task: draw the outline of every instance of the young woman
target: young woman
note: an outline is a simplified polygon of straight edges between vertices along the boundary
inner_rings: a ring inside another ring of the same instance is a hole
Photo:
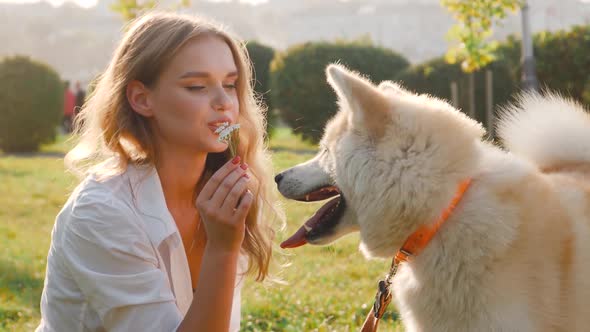
[[[218,26],[202,19],[172,14],[156,13],[139,18],[129,28],[78,121],[84,123],[79,144],[66,155],[66,162],[72,171],[82,171],[86,176],[73,193],[57,217],[53,232],[41,305],[42,320],[36,331],[235,331],[239,330],[241,275],[252,271],[260,282],[267,276],[273,233],[268,225],[274,209],[270,161],[263,146],[264,116],[253,95],[249,62],[243,46]],[[219,140],[217,130],[222,123],[240,124],[238,154],[230,157],[227,143]]]

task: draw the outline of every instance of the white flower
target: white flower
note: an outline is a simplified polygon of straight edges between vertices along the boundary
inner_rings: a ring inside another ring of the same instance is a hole
[[[219,125],[219,126],[215,131],[216,134],[218,134],[222,131],[228,126],[229,126],[229,123],[228,122],[224,122],[220,124]]]
[[[240,128],[240,124],[236,124],[228,126],[227,126],[220,130],[219,135],[218,142],[228,141],[230,138],[231,133]],[[219,132],[219,127],[217,131],[216,129],[216,134],[218,130]]]

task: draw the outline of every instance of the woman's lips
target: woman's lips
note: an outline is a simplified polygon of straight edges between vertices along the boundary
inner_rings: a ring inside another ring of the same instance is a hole
[[[218,128],[220,126],[216,125],[208,125],[208,126],[213,133],[215,133],[215,132]]]
[[[232,124],[230,120],[228,119],[223,119],[221,120],[220,120],[208,123],[208,126],[212,131],[214,133],[216,132],[218,128],[225,124],[230,125]]]

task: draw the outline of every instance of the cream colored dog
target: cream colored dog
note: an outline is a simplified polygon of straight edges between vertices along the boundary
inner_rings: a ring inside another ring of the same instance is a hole
[[[462,180],[472,179],[471,185],[456,208],[421,254],[402,264],[393,282],[394,298],[406,329],[412,331],[590,331],[590,117],[579,105],[556,96],[523,95],[518,105],[507,108],[497,129],[508,152],[482,140],[484,128],[443,101],[424,95],[415,95],[390,82],[383,82],[377,86],[336,64],[327,67],[328,81],[337,93],[341,110],[327,125],[318,155],[311,160],[281,173],[276,178],[280,192],[288,198],[306,201],[320,200],[335,196],[293,236],[283,243],[283,247],[295,247],[306,243],[327,244],[349,232],[360,231],[360,248],[366,257],[391,258],[418,227],[432,223],[448,205]]]

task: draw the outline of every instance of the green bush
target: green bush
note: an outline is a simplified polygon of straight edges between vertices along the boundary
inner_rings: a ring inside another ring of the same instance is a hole
[[[325,69],[329,63],[338,62],[365,75],[374,82],[393,79],[396,74],[408,66],[408,62],[405,58],[391,50],[370,45],[369,42],[338,42],[334,43],[320,42],[313,42],[297,45],[276,56],[271,65],[271,79],[272,85],[271,96],[273,105],[280,110],[280,115],[286,123],[305,139],[316,142],[321,138],[326,121],[337,112],[336,95],[326,82]]]
[[[505,62],[509,67],[511,73],[513,77],[516,82],[520,83],[522,72],[521,53],[522,55],[521,44],[521,40],[513,35],[509,35],[506,40],[500,43],[496,51],[497,58]]]
[[[583,91],[589,76],[588,71],[590,68],[590,25],[583,27],[581,26],[575,27],[568,31],[560,31],[553,33],[542,33],[536,36],[537,46],[536,53],[539,60],[537,63],[537,74],[540,82],[551,89],[558,90],[579,100],[582,100]]]
[[[587,105],[590,105],[590,77],[586,82],[582,97],[582,101]]]
[[[543,32],[534,35],[534,52],[536,63],[537,76],[541,88],[548,88],[581,101],[590,102],[587,95],[589,77],[588,70],[590,66],[590,25],[576,26],[567,31]],[[521,63],[521,41],[517,38],[511,35],[507,40],[500,44],[498,51],[499,56],[508,62],[515,77],[519,80],[522,72]]]
[[[40,144],[55,141],[57,127],[60,123],[63,112],[63,97],[64,85],[55,71],[48,66],[23,56],[6,57],[0,61],[0,149],[9,152],[27,152],[36,151]]]
[[[253,79],[255,79],[254,89],[259,98],[267,106],[267,132],[270,137],[273,133],[273,129],[276,125],[276,116],[269,97],[270,85],[270,64],[276,52],[271,48],[254,41],[246,43],[246,47],[253,67]]]
[[[458,107],[468,114],[469,110],[469,75],[462,71],[459,64],[449,64],[445,62],[444,58],[440,57],[419,65],[413,66],[399,74],[396,79],[401,85],[408,89],[418,93],[427,93],[451,102],[452,97],[451,90],[451,82],[457,82],[458,88]],[[492,87],[493,95],[493,105],[498,105],[507,102],[511,96],[517,89],[517,85],[510,70],[510,66],[505,61],[496,61],[477,72],[473,73],[475,86],[475,118],[485,124],[487,124],[486,113],[486,101],[485,70],[491,70],[493,75],[493,83]],[[493,108],[497,111],[497,106]]]

